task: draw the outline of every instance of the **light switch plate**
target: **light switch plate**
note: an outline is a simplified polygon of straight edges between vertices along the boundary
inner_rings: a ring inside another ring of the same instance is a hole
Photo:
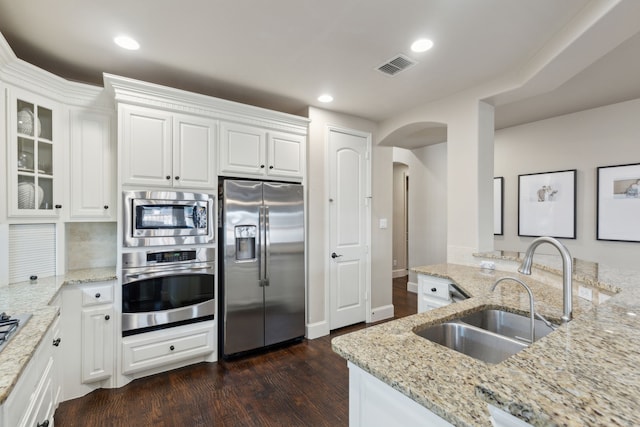
[[[380,229],[384,229],[388,228],[388,222],[386,218],[383,218],[379,219],[379,227]]]

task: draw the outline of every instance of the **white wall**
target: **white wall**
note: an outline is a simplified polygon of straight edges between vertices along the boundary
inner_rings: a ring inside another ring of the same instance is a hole
[[[596,203],[597,167],[634,163],[640,163],[640,99],[495,131],[495,176],[504,176],[505,213],[504,218],[504,236],[495,236],[495,249],[524,251],[533,238],[517,236],[518,228],[518,174],[577,169],[577,204],[576,213],[577,239],[562,239],[574,257],[620,267],[640,269],[637,259],[640,243],[597,241],[596,236]],[[543,246],[544,250],[553,253],[553,248]]]
[[[325,273],[329,253],[326,238],[328,220],[327,213],[327,184],[328,184],[326,159],[327,151],[327,125],[372,133],[372,215],[371,258],[372,262],[371,305],[372,309],[392,304],[392,284],[391,262],[392,228],[378,229],[379,219],[384,218],[391,223],[392,217],[392,149],[387,147],[376,147],[376,135],[377,127],[375,123],[367,120],[309,106],[308,115],[310,119],[307,159],[308,231],[308,333],[311,338],[329,333],[328,316],[328,297],[325,287],[328,283]]]
[[[409,165],[409,217],[408,221],[409,235],[409,249],[408,260],[409,268],[425,265],[443,263],[447,261],[447,143],[442,143],[411,150],[394,147],[393,152],[393,161]],[[415,273],[410,272],[408,286],[417,288],[417,278]]]
[[[477,262],[471,255],[475,252],[493,250],[493,207],[492,198],[480,197],[480,192],[491,194],[493,186],[493,107],[480,100],[491,88],[482,89],[461,93],[434,103],[418,107],[379,124],[379,140],[382,141],[397,130],[416,123],[441,123],[447,125],[446,166],[447,198],[447,220],[445,224],[447,235],[447,261],[453,263],[468,264]]]
[[[392,263],[393,277],[402,277],[406,275],[408,262],[407,264],[407,214],[406,209],[407,205],[406,182],[409,172],[408,165],[394,161],[393,166],[393,209],[392,236],[393,240]]]

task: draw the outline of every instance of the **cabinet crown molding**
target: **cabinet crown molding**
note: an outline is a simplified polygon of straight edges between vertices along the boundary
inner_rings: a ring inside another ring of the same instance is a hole
[[[177,112],[195,115],[232,122],[249,124],[275,130],[285,131],[306,136],[309,119],[303,117],[226,100],[205,95],[164,86],[110,74],[104,73],[103,77],[106,89],[113,94],[116,103],[124,103],[152,107]]]
[[[104,88],[92,85],[70,81],[44,70],[17,57],[5,39],[0,32],[0,81],[29,91],[35,92],[52,100],[71,106],[90,107],[112,111],[114,107],[112,98],[106,96]]]

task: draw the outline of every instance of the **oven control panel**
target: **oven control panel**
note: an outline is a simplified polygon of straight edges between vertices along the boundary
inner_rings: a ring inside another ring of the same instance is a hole
[[[122,269],[128,269],[151,268],[156,267],[169,268],[172,264],[187,265],[197,263],[211,263],[215,262],[216,254],[214,247],[194,247],[184,248],[185,247],[168,250],[164,250],[124,252],[122,255]]]
[[[173,262],[190,261],[196,259],[196,250],[187,250],[185,251],[173,251],[153,252],[147,253],[147,263],[162,263]]]

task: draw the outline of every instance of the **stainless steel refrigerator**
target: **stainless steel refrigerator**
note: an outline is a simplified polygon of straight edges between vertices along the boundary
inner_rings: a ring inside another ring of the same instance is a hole
[[[226,179],[220,182],[220,209],[221,226],[219,236],[220,273],[219,282],[219,350],[223,358],[303,337],[305,333],[305,276],[304,211],[303,186],[298,184]]]

